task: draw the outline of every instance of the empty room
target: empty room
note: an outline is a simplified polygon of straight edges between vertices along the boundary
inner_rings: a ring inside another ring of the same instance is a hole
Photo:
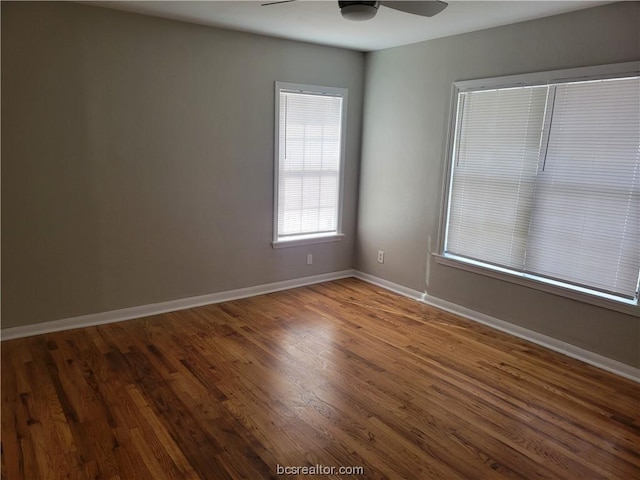
[[[633,479],[640,471],[640,1],[413,1],[351,2],[298,0],[283,2],[233,1],[1,2],[1,479],[276,479],[280,478],[437,479]]]

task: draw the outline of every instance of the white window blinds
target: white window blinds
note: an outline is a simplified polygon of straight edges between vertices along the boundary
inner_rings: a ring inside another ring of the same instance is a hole
[[[295,91],[280,88],[279,93],[278,165],[277,180],[277,230],[276,241],[297,236],[338,233],[339,222],[342,137],[343,94],[338,93],[330,93],[322,91]]]
[[[635,77],[459,93],[445,248],[445,255],[455,256],[542,280],[620,299],[637,301],[638,282],[640,267],[640,79]]]
[[[534,272],[630,298],[636,294],[640,264],[640,82],[637,78],[562,85],[555,86],[555,99],[545,161],[538,176],[535,207],[532,214],[527,268]]]
[[[546,88],[526,88],[465,93],[461,95],[458,113],[459,119],[457,149],[451,193],[447,250],[469,258],[519,270],[524,268],[530,215],[532,208],[546,98]]]

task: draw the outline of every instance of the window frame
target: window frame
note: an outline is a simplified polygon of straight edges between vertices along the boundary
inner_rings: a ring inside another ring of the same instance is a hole
[[[347,115],[348,109],[348,88],[313,85],[276,81],[275,86],[274,131],[274,170],[273,227],[272,247],[275,249],[339,241],[345,236],[342,229],[344,187],[346,148]],[[340,153],[338,175],[338,189],[336,231],[327,233],[316,233],[296,235],[288,238],[278,238],[278,218],[280,170],[280,94],[282,90],[319,95],[341,96],[342,100],[341,116]]]
[[[472,261],[444,253],[448,231],[447,226],[451,203],[451,192],[453,177],[453,165],[457,135],[456,129],[457,123],[459,94],[465,92],[550,84],[566,82],[583,81],[640,75],[640,61],[622,63],[514,75],[453,82],[449,111],[448,131],[445,150],[443,182],[437,253],[431,253],[438,264],[448,266],[553,294],[635,316],[640,318],[640,300],[628,301],[597,295],[585,288],[573,287],[552,280],[519,273],[502,267],[491,267],[481,262]]]

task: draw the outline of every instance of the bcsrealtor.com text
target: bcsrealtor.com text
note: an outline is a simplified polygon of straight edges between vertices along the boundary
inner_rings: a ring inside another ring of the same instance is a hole
[[[276,470],[277,475],[364,475],[364,467],[360,466],[328,466],[320,464],[313,465],[293,466],[284,466],[277,463]]]

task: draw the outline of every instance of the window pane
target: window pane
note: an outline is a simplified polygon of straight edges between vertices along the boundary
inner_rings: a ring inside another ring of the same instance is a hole
[[[279,119],[279,141],[278,208],[277,237],[322,233],[337,232],[338,222],[341,141],[343,100],[341,96],[295,92],[281,89],[279,93],[280,114]]]
[[[640,267],[640,78],[633,77],[465,92],[459,94],[444,253],[504,268],[514,273],[534,275],[539,280],[555,281],[612,295],[620,299],[636,300]]]
[[[631,297],[635,296],[640,266],[640,182],[639,169],[640,121],[640,82],[636,79],[625,79],[562,85],[557,86],[553,114],[553,127],[550,133],[544,170],[539,175],[527,259],[527,269],[556,278]]]
[[[447,251],[459,255],[507,267],[522,268],[524,264],[529,221],[539,157],[539,151],[547,92],[547,87],[528,87],[524,88],[465,93],[461,94],[458,121],[457,155],[454,160],[450,205]]]

